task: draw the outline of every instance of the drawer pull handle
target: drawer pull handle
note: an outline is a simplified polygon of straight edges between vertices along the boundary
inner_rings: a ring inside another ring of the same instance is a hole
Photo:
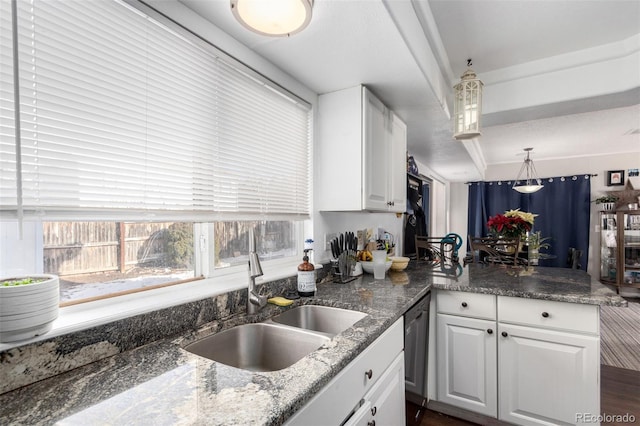
[[[373,420],[369,422],[368,421],[367,426],[375,426],[376,424],[375,420]]]
[[[489,334],[493,334],[493,330],[491,329],[487,329],[487,333]]]
[[[372,416],[375,416],[377,412],[377,408],[375,405],[372,409],[371,407],[371,412]]]
[[[505,331],[504,331],[500,334],[504,337],[508,337],[508,333]]]
[[[370,368],[369,370],[365,372],[365,376],[369,379],[371,379],[373,374],[372,370]]]
[[[549,317],[549,313],[547,312],[542,312],[542,317],[547,318]]]
[[[466,308],[468,306],[467,302],[462,302],[461,306]]]

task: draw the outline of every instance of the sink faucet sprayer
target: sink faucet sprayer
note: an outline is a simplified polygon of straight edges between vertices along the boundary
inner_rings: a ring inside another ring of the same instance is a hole
[[[266,305],[267,301],[267,296],[257,294],[255,286],[255,278],[263,275],[263,273],[256,250],[256,241],[253,229],[249,229],[249,257],[248,264],[249,278],[248,289],[247,314],[256,314],[260,309]]]

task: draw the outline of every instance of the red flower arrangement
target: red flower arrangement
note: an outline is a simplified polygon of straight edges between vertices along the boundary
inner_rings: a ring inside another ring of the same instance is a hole
[[[509,238],[514,238],[523,236],[532,229],[533,224],[519,215],[509,215],[497,214],[497,215],[489,218],[487,224],[489,231],[492,235],[503,236]]]

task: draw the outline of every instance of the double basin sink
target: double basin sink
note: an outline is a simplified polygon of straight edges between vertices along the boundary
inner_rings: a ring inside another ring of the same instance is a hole
[[[187,345],[184,349],[192,353],[232,367],[254,371],[274,371],[286,368],[320,347],[334,336],[350,327],[367,315],[361,312],[316,305],[303,305],[288,310],[264,322],[241,325],[209,336]]]

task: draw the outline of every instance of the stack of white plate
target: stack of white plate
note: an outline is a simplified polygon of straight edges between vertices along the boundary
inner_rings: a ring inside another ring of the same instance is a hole
[[[51,328],[53,321],[58,317],[59,305],[59,280],[57,276],[44,274],[31,274],[27,277],[42,281],[34,283],[14,286],[0,286],[0,342],[11,342],[30,338],[48,332]],[[21,278],[0,278],[0,282]]]

